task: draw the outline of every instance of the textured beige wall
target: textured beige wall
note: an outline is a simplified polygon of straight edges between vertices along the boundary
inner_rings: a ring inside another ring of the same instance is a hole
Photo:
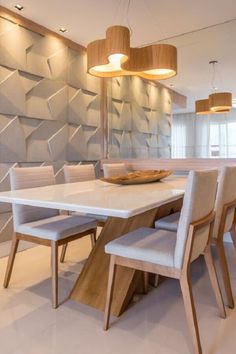
[[[108,91],[109,97],[109,111],[108,115],[109,123],[109,158],[117,157],[132,158],[169,158],[171,155],[171,117],[172,105],[170,93],[168,89],[164,87],[154,85],[144,81],[138,77],[133,76],[129,77],[115,78],[109,81]]]
[[[65,163],[76,163],[99,160],[101,156],[100,105],[100,80],[86,74],[86,52],[78,52],[70,49],[57,39],[40,35],[17,25],[0,17],[0,191],[9,190],[9,171],[12,166],[32,166],[53,164],[56,178],[58,182],[63,182],[62,169]],[[168,90],[164,88],[158,88],[146,83],[138,77],[123,77],[109,80],[108,86],[109,145],[109,157],[170,157],[170,133],[171,101]],[[9,239],[12,233],[12,224],[11,205],[0,204],[0,242]]]
[[[0,17],[0,191],[9,190],[9,171],[11,167],[16,165],[25,166],[53,164],[57,181],[62,183],[62,167],[67,162],[79,163],[82,161],[97,160],[101,158],[100,143],[100,80],[86,74],[86,54],[82,52],[77,52],[68,48],[58,40],[52,37],[45,37],[30,31]],[[12,231],[11,205],[0,204],[0,242],[10,238]]]

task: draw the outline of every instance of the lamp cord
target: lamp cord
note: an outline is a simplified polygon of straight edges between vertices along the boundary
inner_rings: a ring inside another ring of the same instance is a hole
[[[129,19],[129,15],[131,4],[131,0],[128,0],[126,12],[126,19],[128,27],[130,31],[130,37],[132,37],[133,31],[131,27]]]
[[[212,90],[214,93],[217,89],[216,85],[215,87],[216,73],[215,67],[216,63],[214,62],[210,63],[212,64],[212,77],[211,84]]]

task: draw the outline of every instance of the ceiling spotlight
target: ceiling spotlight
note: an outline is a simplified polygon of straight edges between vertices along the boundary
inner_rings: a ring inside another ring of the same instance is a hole
[[[67,32],[67,29],[63,27],[58,30],[63,33]]]
[[[14,6],[16,9],[20,11],[23,10],[24,7],[22,5],[18,4]]]

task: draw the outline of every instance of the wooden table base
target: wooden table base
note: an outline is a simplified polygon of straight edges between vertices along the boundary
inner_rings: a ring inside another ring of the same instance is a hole
[[[104,311],[105,305],[108,276],[109,260],[109,255],[105,254],[104,249],[105,244],[112,240],[117,238],[126,233],[141,227],[151,227],[154,225],[154,221],[173,212],[179,211],[182,205],[182,199],[180,199],[175,201],[127,219],[119,218],[109,217],[103,228],[94,248],[90,254],[88,259],[71,293],[70,298],[74,300],[98,309]],[[131,299],[137,287],[140,277],[140,273],[131,269],[123,267],[118,267],[115,281],[114,294],[111,312],[113,315],[118,316],[124,311]]]

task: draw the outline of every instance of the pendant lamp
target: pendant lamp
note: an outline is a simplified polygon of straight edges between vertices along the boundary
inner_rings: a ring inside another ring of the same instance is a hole
[[[210,94],[209,97],[209,106],[211,111],[216,112],[220,112],[229,111],[232,107],[232,93],[228,92],[215,92],[217,93]]]
[[[213,93],[209,95],[208,99],[203,99],[196,101],[195,102],[195,113],[198,115],[210,114],[225,113],[229,112],[232,107],[232,93],[228,92],[213,92]],[[212,91],[216,91],[216,88],[214,84],[215,78],[215,65],[219,62],[215,60],[213,60],[208,63],[213,66]]]
[[[219,111],[212,111],[209,107],[209,99],[201,99],[203,100],[199,100],[195,101],[195,113],[198,115],[205,115],[221,113],[226,113],[230,111],[230,109],[226,109]]]
[[[112,26],[107,29],[106,34],[106,38],[94,41],[88,44],[87,49],[87,70],[89,74],[99,77],[111,77],[129,75],[136,75],[148,79],[156,79],[160,80],[170,78],[177,74],[177,47],[167,44],[162,44],[150,45],[139,48],[134,48],[130,47],[130,32],[129,28],[122,26]]]

